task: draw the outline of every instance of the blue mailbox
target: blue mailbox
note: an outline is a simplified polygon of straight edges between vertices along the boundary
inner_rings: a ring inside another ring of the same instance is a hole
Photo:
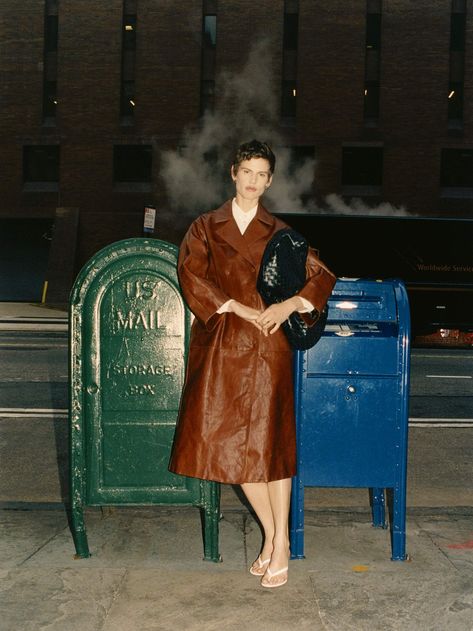
[[[329,316],[323,336],[314,348],[295,354],[295,381],[298,470],[293,482],[291,513],[291,558],[304,558],[304,487],[365,487],[371,489],[373,526],[385,527],[385,489],[392,489],[393,506],[391,528],[393,560],[405,560],[406,482],[407,454],[410,327],[408,298],[404,285],[400,281],[338,280],[329,302]]]

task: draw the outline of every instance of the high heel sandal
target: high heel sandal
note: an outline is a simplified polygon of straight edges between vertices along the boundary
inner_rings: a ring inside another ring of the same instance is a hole
[[[249,571],[252,575],[257,576],[263,576],[265,572],[266,571],[265,566],[269,564],[270,560],[270,558],[263,560],[261,559],[261,555],[258,556],[258,557],[249,569]],[[257,563],[257,567],[254,567],[256,563]]]
[[[266,570],[265,574],[267,574],[269,579],[276,576],[280,575],[286,572],[286,576],[284,580],[280,582],[273,584],[269,582],[264,582],[264,575],[261,581],[261,586],[267,588],[275,588],[280,587],[286,584],[288,580],[287,571],[288,573],[288,566],[287,566],[277,571],[272,572],[268,566],[267,570]]]

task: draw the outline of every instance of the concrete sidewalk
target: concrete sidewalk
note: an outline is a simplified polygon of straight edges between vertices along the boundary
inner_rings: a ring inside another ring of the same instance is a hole
[[[22,330],[67,331],[68,313],[66,310],[54,308],[38,303],[0,302],[0,330],[9,331]]]
[[[305,560],[290,561],[288,585],[276,590],[263,589],[247,569],[257,555],[262,538],[256,523],[231,486],[222,487],[220,546],[223,562],[219,564],[204,562],[199,510],[191,508],[160,507],[87,509],[85,519],[92,558],[75,560],[73,544],[63,503],[68,496],[67,422],[66,418],[4,418],[0,440],[0,631],[197,631],[228,630],[289,631],[301,629],[325,631],[473,631],[473,473],[471,465],[472,429],[446,430],[415,428],[410,432],[408,498],[407,547],[409,562],[391,562],[389,531],[372,528],[366,489],[307,489],[305,517]],[[36,304],[0,303],[0,326],[67,327],[65,312]]]
[[[136,631],[285,630],[308,629],[315,631],[471,631],[473,627],[473,508],[435,511],[415,510],[408,517],[408,547],[410,562],[390,562],[389,531],[372,528],[368,511],[306,510],[306,559],[291,561],[288,585],[276,590],[263,589],[246,569],[258,553],[261,532],[247,510],[224,510],[220,526],[220,547],[224,562],[217,564],[202,561],[202,544],[199,512],[195,508],[145,508],[87,509],[86,522],[92,558],[73,560],[74,549],[64,510],[0,510],[1,545],[0,622],[1,631]]]

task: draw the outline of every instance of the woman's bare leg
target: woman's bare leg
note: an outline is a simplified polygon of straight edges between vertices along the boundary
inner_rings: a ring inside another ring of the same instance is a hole
[[[291,478],[286,478],[281,480],[273,481],[268,483],[268,490],[274,526],[273,549],[269,566],[268,566],[272,574],[287,567],[289,555],[289,535],[288,528],[291,488]],[[266,584],[276,585],[287,580],[287,573],[285,572],[271,578],[267,571],[262,582]]]
[[[264,540],[261,555],[262,560],[270,559],[273,551],[273,540],[275,533],[275,527],[268,485],[266,482],[256,483],[245,483],[241,485],[242,489],[255,512],[263,528],[264,534]]]
[[[261,560],[271,559],[269,566],[272,574],[288,566],[289,544],[288,525],[291,488],[291,478],[265,483],[246,483],[241,485],[246,496],[256,513],[262,525],[265,537],[261,553]],[[276,585],[286,580],[286,572],[273,577],[265,576],[263,581],[267,584]]]

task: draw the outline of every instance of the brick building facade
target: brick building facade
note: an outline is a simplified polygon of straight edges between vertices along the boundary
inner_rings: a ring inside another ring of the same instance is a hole
[[[144,205],[153,204],[160,210],[170,207],[160,172],[160,151],[179,148],[185,128],[200,129],[203,104],[220,109],[219,81],[222,73],[238,75],[253,44],[265,38],[270,49],[272,86],[279,106],[277,132],[285,145],[313,150],[316,161],[312,194],[321,202],[327,194],[362,198],[369,206],[384,201],[424,216],[473,217],[473,7],[470,1],[433,0],[259,0],[106,0],[3,0],[0,9],[2,88],[0,126],[0,218],[21,219],[54,218],[61,207],[61,243],[53,243],[57,259],[74,271],[102,246],[117,239],[141,235]],[[172,218],[177,209],[163,213],[158,236],[178,243],[185,226]]]

